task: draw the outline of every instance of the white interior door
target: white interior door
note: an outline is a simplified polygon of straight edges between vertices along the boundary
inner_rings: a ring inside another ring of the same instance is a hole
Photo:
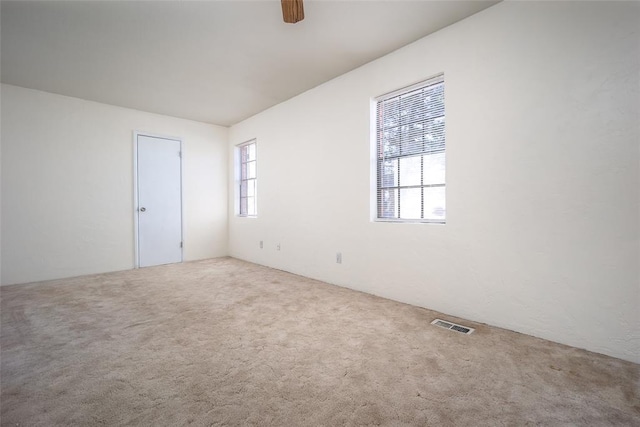
[[[142,135],[137,135],[137,213],[138,225],[137,229],[138,265],[142,267],[182,262],[182,205],[181,182],[181,142],[177,140],[167,139]]]

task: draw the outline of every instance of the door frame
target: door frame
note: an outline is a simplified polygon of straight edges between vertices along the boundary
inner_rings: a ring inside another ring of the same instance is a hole
[[[139,237],[138,232],[139,228],[138,183],[138,137],[143,136],[160,139],[165,139],[179,142],[180,152],[180,194],[181,216],[181,238],[183,243],[180,249],[180,262],[184,262],[185,231],[184,210],[184,190],[183,186],[184,180],[184,173],[183,160],[184,154],[183,141],[181,137],[170,136],[140,131],[133,131],[133,205],[134,239],[134,269],[140,268],[139,257]]]

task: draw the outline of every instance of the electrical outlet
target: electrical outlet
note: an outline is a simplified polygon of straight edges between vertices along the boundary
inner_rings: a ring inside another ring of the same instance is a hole
[[[260,249],[263,249],[263,241],[261,240],[259,244]]]
[[[342,262],[342,256],[341,252],[337,252],[336,255],[336,263],[341,264]]]
[[[279,242],[276,246],[276,250],[279,251],[281,250],[281,246]]]

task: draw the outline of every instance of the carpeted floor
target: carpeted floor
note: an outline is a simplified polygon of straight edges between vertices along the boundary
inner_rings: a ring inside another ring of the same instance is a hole
[[[640,365],[463,320],[229,258],[211,260],[1,288],[1,422],[2,426],[103,425],[219,425],[306,426],[376,425],[410,426],[640,425]],[[468,336],[429,325],[436,316],[476,327],[476,332]]]

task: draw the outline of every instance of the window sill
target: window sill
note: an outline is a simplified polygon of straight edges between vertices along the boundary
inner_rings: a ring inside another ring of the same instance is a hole
[[[426,220],[404,219],[392,219],[380,218],[376,218],[372,220],[372,222],[383,223],[392,223],[415,224],[427,224],[442,225],[446,225],[446,220]]]

